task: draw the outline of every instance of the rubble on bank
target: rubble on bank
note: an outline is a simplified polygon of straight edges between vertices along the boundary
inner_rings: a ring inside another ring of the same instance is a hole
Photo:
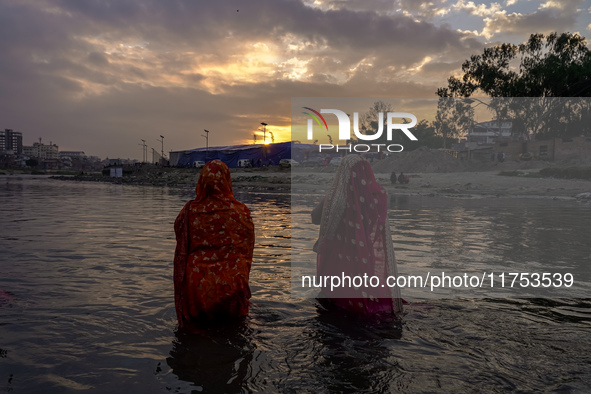
[[[405,157],[391,158],[373,163],[376,178],[387,190],[390,195],[414,195],[459,197],[476,196],[554,197],[575,199],[584,202],[591,201],[587,196],[591,191],[591,181],[547,178],[539,177],[539,165],[547,166],[548,162],[530,163],[499,163],[495,166],[480,164],[462,162],[441,151],[418,149]],[[231,169],[232,180],[234,188],[244,191],[275,191],[282,192],[299,191],[324,193],[332,182],[335,168],[298,166],[292,170],[275,166],[261,168]],[[106,182],[116,184],[174,187],[193,189],[197,183],[199,175],[199,169],[150,167],[129,171],[120,178],[95,173],[70,176],[54,176],[50,178],[71,181]],[[410,184],[403,185],[390,183],[389,168],[396,162],[396,173],[403,171],[410,179]],[[499,176],[513,173],[516,176]],[[557,168],[561,163],[551,163]]]
[[[196,169],[174,168],[144,168],[130,171],[131,173],[125,174],[121,177],[112,177],[98,173],[86,173],[68,176],[52,176],[49,178],[54,179],[70,181],[80,181],[101,182],[117,184],[157,186],[174,187],[194,187],[197,183],[199,176],[200,170]],[[275,186],[289,186],[290,182],[289,171],[284,169],[269,167],[264,168],[244,170],[231,169],[232,179],[233,184],[239,186],[243,184],[262,183]]]

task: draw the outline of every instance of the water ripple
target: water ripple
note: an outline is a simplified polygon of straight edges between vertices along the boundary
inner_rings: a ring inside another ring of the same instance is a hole
[[[198,335],[177,334],[172,285],[172,257],[175,245],[172,223],[181,207],[193,194],[193,188],[175,189],[52,181],[41,178],[5,178],[0,182],[1,248],[0,305],[0,387],[5,391],[36,393],[76,391],[105,392],[393,392],[586,391],[591,385],[591,301],[586,297],[411,300],[401,321],[381,323],[362,320],[327,307],[315,300],[291,298],[290,255],[294,250],[313,263],[316,255],[309,250],[317,236],[317,227],[307,225],[311,203],[291,206],[289,194],[237,192],[237,196],[251,208],[256,228],[256,242],[251,276],[252,304],[250,315],[237,324],[206,327]],[[506,269],[524,261],[545,266],[553,264],[588,270],[590,257],[585,229],[590,220],[590,207],[545,201],[509,202],[502,206],[484,200],[445,201],[398,198],[391,199],[390,217],[400,270],[433,269],[460,269],[467,264]]]

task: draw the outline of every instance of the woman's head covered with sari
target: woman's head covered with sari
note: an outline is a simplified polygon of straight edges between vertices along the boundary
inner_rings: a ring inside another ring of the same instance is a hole
[[[395,314],[401,312],[402,308],[399,289],[387,286],[387,277],[397,276],[397,272],[387,210],[388,197],[385,191],[376,180],[370,163],[359,155],[349,154],[344,157],[336,173],[335,178],[324,200],[319,234],[318,255],[318,275],[345,276],[351,277],[351,284],[338,287],[332,290],[323,288],[322,297],[331,298],[338,306],[366,314],[384,313]],[[364,277],[373,278],[377,286],[369,285],[358,286],[353,283],[353,277]]]
[[[233,194],[232,188],[231,175],[228,166],[220,160],[214,160],[205,164],[201,171],[195,190],[196,194],[195,202],[199,202],[208,197],[223,200],[235,200]]]
[[[177,241],[174,264],[175,303],[180,328],[194,321],[243,316],[248,312],[250,293],[248,282],[254,246],[254,228],[249,209],[233,196],[230,172],[226,164],[218,160],[214,160],[207,163],[202,169],[196,188],[196,198],[187,203],[175,221],[175,230]]]

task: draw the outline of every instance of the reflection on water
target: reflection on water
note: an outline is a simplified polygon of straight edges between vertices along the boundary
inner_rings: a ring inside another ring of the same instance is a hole
[[[389,215],[395,246],[399,274],[403,276],[419,276],[424,278],[445,273],[448,277],[468,275],[479,279],[486,275],[486,286],[453,288],[449,286],[432,290],[428,281],[423,288],[405,288],[406,297],[426,298],[459,297],[489,298],[494,297],[563,297],[587,298],[591,290],[591,252],[588,246],[588,227],[591,222],[591,205],[574,201],[539,199],[497,198],[455,199],[412,196],[391,196],[389,202]],[[292,207],[292,275],[294,294],[298,297],[314,297],[318,292],[317,288],[301,287],[301,275],[316,275],[316,255],[310,250],[318,235],[318,227],[310,224],[310,212],[323,195],[302,195],[295,198]],[[562,279],[556,279],[551,287],[537,286],[522,287],[518,285],[510,286],[514,277],[509,273],[548,273],[561,275]],[[571,287],[564,278],[564,274],[572,274],[575,280]],[[504,288],[498,275],[505,273]],[[491,273],[495,273],[493,288],[490,277]]]
[[[540,288],[514,288],[480,294],[476,291],[449,292],[449,295],[474,296],[549,297],[588,297],[591,283],[591,256],[586,235],[588,225],[591,221],[591,206],[577,202],[535,199],[443,199],[400,196],[391,198],[391,224],[395,230],[395,238],[400,274],[423,274],[429,271],[434,272],[477,273],[488,272],[527,272],[572,273],[576,279],[574,286],[548,289]]]
[[[244,387],[253,359],[254,346],[250,341],[252,331],[245,322],[241,322],[218,327],[205,329],[197,335],[178,332],[167,362],[173,373],[180,379],[187,382],[192,382],[197,390],[214,387],[219,388],[223,387],[225,392],[240,392]]]
[[[235,325],[207,328],[200,334],[187,336],[176,332],[172,285],[173,221],[186,200],[192,198],[193,190],[66,182],[26,178],[0,177],[0,251],[0,391],[36,393],[81,391],[100,392],[238,392],[242,391],[285,392],[386,392],[538,390],[585,391],[591,384],[591,302],[588,297],[519,299],[456,299],[412,300],[401,323],[393,324],[360,321],[319,304],[316,300],[290,298],[290,196],[278,193],[236,193],[251,208],[256,228],[255,258],[251,275],[252,307],[248,317]],[[493,200],[444,200],[397,197],[391,201],[391,217],[400,267],[456,267],[468,262],[503,267],[525,259],[544,266],[553,260],[573,269],[588,269],[589,252],[583,223],[589,223],[589,206],[554,201],[516,200],[501,205]],[[296,228],[294,233],[313,242],[315,234],[305,234]]]

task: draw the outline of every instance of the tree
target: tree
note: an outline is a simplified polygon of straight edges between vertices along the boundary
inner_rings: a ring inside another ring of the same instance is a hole
[[[520,45],[504,44],[485,49],[481,55],[474,55],[462,65],[463,74],[461,78],[449,77],[447,87],[438,88],[437,93],[440,97],[468,97],[477,92],[483,93],[493,98],[488,107],[496,112],[496,118],[509,117],[513,119],[514,129],[520,129],[524,137],[565,137],[590,133],[589,127],[585,126],[589,120],[589,100],[574,101],[565,97],[591,97],[591,51],[587,46],[585,38],[577,34],[564,33],[560,34],[553,33],[546,36],[542,34],[532,34],[526,42]],[[525,100],[524,97],[537,98]]]
[[[367,135],[375,134],[380,127],[379,118],[381,112],[383,115],[383,121],[381,126],[382,130],[381,136],[375,140],[371,141],[371,143],[380,144],[387,144],[392,143],[387,140],[387,112],[394,112],[392,105],[379,100],[372,105],[366,113],[360,115],[359,124],[359,130],[362,134]]]
[[[444,142],[444,136],[452,138],[459,134],[460,129],[445,133],[438,133],[435,122],[430,123],[423,119],[418,122],[411,130],[417,141],[412,141],[403,133],[397,132],[392,134],[392,139],[387,141],[387,119],[386,114],[389,112],[394,112],[392,105],[381,101],[376,101],[367,112],[361,115],[359,128],[361,133],[366,135],[375,134],[379,127],[379,114],[381,111],[384,115],[383,124],[383,131],[381,137],[371,142],[373,144],[398,144],[403,146],[405,151],[411,151],[417,149],[422,146],[426,146],[430,148],[440,148]],[[346,142],[353,144],[360,143],[355,138]],[[470,106],[462,106],[465,110],[470,111]],[[464,117],[459,117],[461,122],[465,122]],[[466,123],[462,123],[459,127],[464,127]],[[402,121],[408,123],[408,118]]]
[[[417,137],[417,141],[410,141],[404,135],[400,134],[400,142],[396,142],[404,146],[404,151],[411,151],[424,146],[435,149],[441,147],[443,143],[443,138],[441,135],[437,135],[434,122],[429,122],[422,118],[412,129],[412,133]],[[406,138],[407,139],[402,143],[402,138]]]
[[[553,33],[546,36],[542,34],[532,34],[526,43],[515,45],[506,43],[485,49],[481,55],[473,55],[462,64],[463,77],[459,78],[453,76],[448,79],[448,86],[437,89],[437,94],[441,97],[468,97],[479,91],[491,97],[591,97],[591,51],[587,46],[586,39],[578,34],[563,33],[561,34]],[[520,62],[518,68],[514,68],[516,60]]]
[[[380,127],[382,131],[380,137],[369,142],[373,144],[383,144],[387,145],[392,144],[399,144],[406,143],[410,141],[405,134],[397,132],[392,132],[392,139],[388,141],[387,124],[387,114],[390,112],[395,112],[392,105],[379,100],[372,105],[366,113],[360,115],[359,124],[359,130],[361,134],[368,135],[376,134],[379,131]],[[402,123],[410,123],[410,119],[406,118],[402,118]],[[351,142],[354,144],[359,143],[358,139]],[[380,113],[382,116],[382,123],[380,126]],[[400,122],[400,119],[395,119],[395,123]]]
[[[468,130],[473,121],[473,108],[466,102],[461,99],[450,97],[440,97],[438,101],[437,112],[433,125],[438,135],[442,136],[442,145],[444,149],[447,148],[447,139],[457,139]]]

